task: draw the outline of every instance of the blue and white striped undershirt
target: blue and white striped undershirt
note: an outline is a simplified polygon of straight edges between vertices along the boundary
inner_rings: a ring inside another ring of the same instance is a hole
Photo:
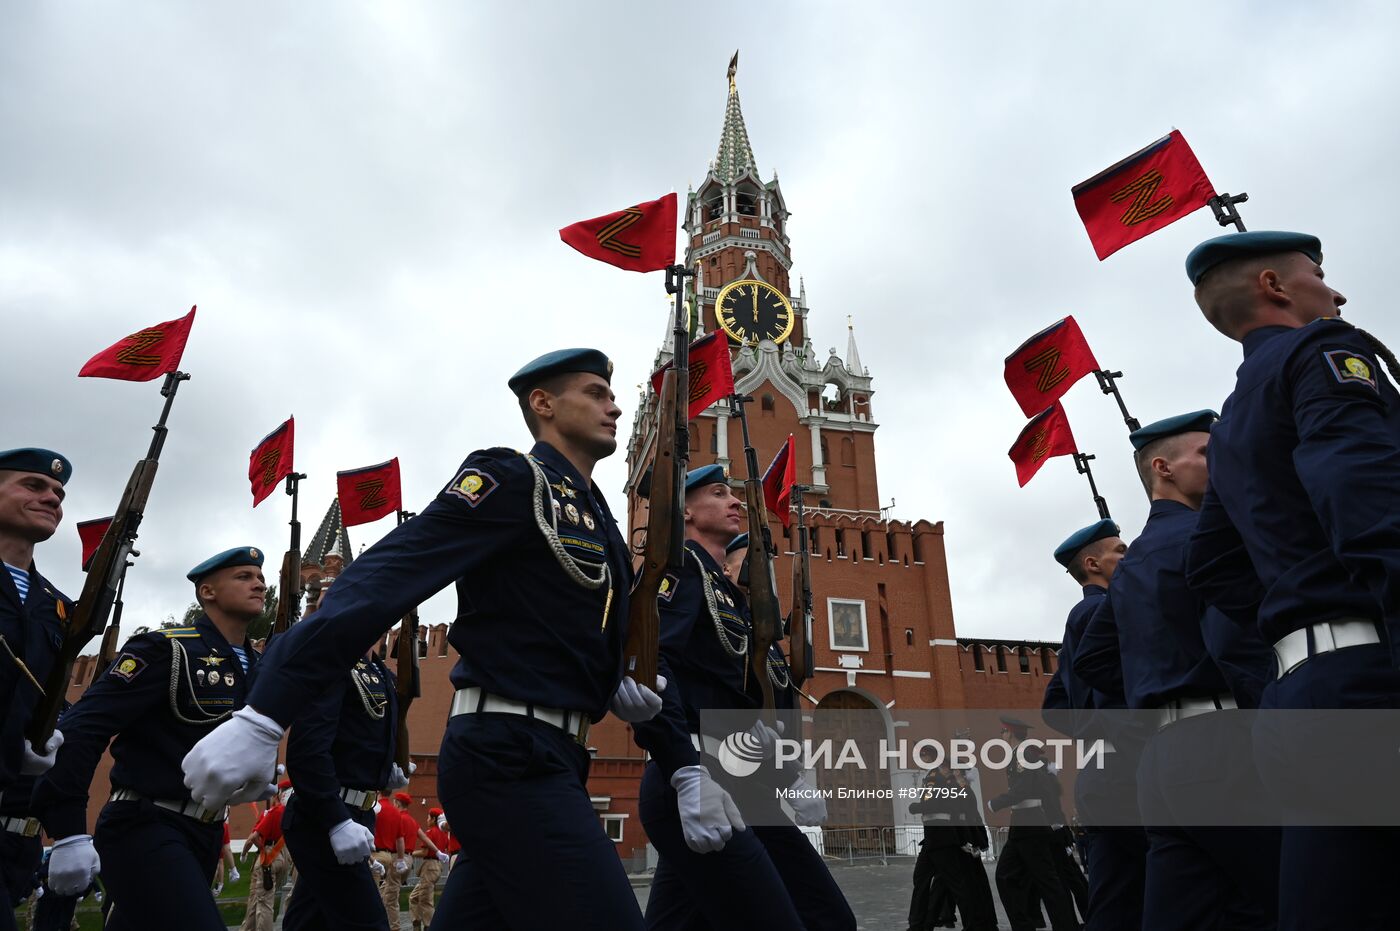
[[[239,646],[230,646],[240,663],[243,672],[246,677],[249,667],[247,654],[244,648]]]
[[[27,570],[21,569],[5,562],[5,567],[9,572],[19,593],[21,602],[26,601],[29,588],[29,574]]]

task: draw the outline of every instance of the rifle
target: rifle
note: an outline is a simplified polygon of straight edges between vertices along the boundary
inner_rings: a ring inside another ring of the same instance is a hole
[[[657,410],[656,450],[651,473],[647,535],[642,565],[630,594],[628,638],[624,649],[624,671],[639,684],[654,690],[656,686],[659,622],[657,600],[666,572],[680,572],[684,560],[683,492],[688,453],[689,344],[683,304],[684,279],[695,274],[682,265],[667,267],[666,290],[675,295],[674,361],[663,377]],[[682,397],[681,385],[687,386]]]
[[[166,424],[179,384],[191,377],[181,371],[168,372],[161,389],[165,402],[146,456],[135,465],[111,522],[90,562],[87,577],[72,616],[63,626],[62,639],[55,662],[25,732],[33,747],[43,748],[52,734],[64,701],[76,659],[90,640],[103,632],[118,596],[130,558],[139,555],[133,548],[158,467],[158,462],[168,430]],[[109,635],[113,654],[118,631],[114,624]]]
[[[421,696],[421,688],[418,647],[419,614],[416,606],[402,620],[396,646],[396,688],[398,700],[395,759],[405,776],[409,775],[410,762],[408,722],[408,711],[414,699]],[[399,525],[415,515],[400,510]]]
[[[127,569],[134,564],[128,559],[123,567],[117,585],[111,621],[106,627],[100,649],[89,680],[89,685],[93,684],[103,672],[116,658],[122,613],[124,606],[123,595]],[[139,558],[139,551],[132,550],[131,555]]]
[[[809,538],[804,519],[803,494],[806,486],[795,484],[791,493],[797,516],[797,536],[798,546],[793,558],[792,589],[792,607],[789,620],[790,653],[789,660],[793,684],[800,688],[813,674],[812,635],[811,627],[812,615],[812,600]]]
[[[286,632],[298,619],[301,612],[302,585],[301,580],[300,524],[298,517],[299,481],[307,475],[293,472],[287,476],[286,493],[292,497],[292,513],[290,521],[290,534],[289,547],[284,556],[279,576],[277,605],[273,624],[264,647],[265,651],[274,635]]]
[[[747,472],[744,484],[749,533],[749,544],[745,558],[749,584],[748,599],[751,617],[751,666],[762,691],[765,716],[771,726],[775,705],[773,686],[769,673],[768,660],[772,645],[782,638],[782,620],[773,565],[774,551],[755,450],[751,444],[744,406],[752,397],[736,395],[731,400],[733,409],[741,423]]]

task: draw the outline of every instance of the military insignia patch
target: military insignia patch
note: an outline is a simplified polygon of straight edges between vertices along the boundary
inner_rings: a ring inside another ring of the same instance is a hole
[[[564,482],[550,483],[550,487],[557,491],[566,498],[575,498],[578,494],[577,490]]]
[[[207,655],[199,658],[201,662],[208,666],[216,666],[220,664],[224,661],[224,657],[213,655]]]
[[[658,593],[659,598],[669,603],[672,599],[678,586],[679,578],[677,574],[667,574],[663,579],[660,585]]]
[[[1331,372],[1339,383],[1362,383],[1378,391],[1374,363],[1362,356],[1349,350],[1339,349],[1324,351],[1323,356]]]
[[[122,653],[113,663],[109,674],[126,682],[130,682],[144,670],[147,664],[144,659],[129,653]]]
[[[474,509],[500,485],[493,476],[474,467],[468,467],[461,471],[447,488],[446,491],[464,501]]]

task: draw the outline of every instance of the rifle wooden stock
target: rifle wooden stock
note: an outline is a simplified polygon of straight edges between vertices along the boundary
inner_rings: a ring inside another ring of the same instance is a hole
[[[751,662],[753,674],[757,677],[762,692],[764,709],[770,711],[775,708],[773,685],[768,672],[768,658],[772,645],[781,639],[782,629],[781,610],[777,594],[771,551],[771,539],[761,485],[756,468],[751,466],[749,478],[745,480],[745,494],[748,518],[750,544],[745,555],[749,581],[748,597],[751,619]],[[752,447],[745,451],[752,458]]]
[[[44,692],[26,728],[26,734],[35,748],[44,746],[52,734],[65,698],[74,663],[82,650],[93,638],[104,632],[115,602],[120,581],[130,555],[158,467],[158,460],[153,456],[139,461],[134,468],[111,523],[89,565],[85,582],[72,616],[63,627],[62,641],[53,668],[44,686]],[[111,635],[114,642],[118,631],[113,626]],[[111,650],[115,656],[115,642]]]
[[[416,607],[402,621],[396,647],[396,686],[398,705],[395,753],[395,760],[406,777],[409,773],[410,756],[409,747],[408,714],[413,700],[421,695],[418,644],[419,615]]]
[[[671,561],[671,548],[680,497],[683,489],[682,462],[677,455],[677,374],[674,367],[664,374],[659,400],[657,419],[656,452],[653,460],[646,542],[642,564],[630,596],[628,637],[624,652],[624,672],[638,683],[654,690],[656,686],[659,621],[657,598]]]
[[[299,617],[302,592],[300,573],[301,554],[298,546],[286,550],[279,575],[278,592],[278,601],[273,624],[268,636],[269,643],[273,635],[286,632]]]

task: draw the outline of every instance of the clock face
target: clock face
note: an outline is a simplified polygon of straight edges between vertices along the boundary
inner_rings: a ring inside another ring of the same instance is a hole
[[[788,300],[776,289],[765,283],[746,279],[731,283],[720,292],[716,304],[716,315],[719,325],[733,341],[740,343],[754,343],[767,339],[780,344],[792,333],[795,317]]]

